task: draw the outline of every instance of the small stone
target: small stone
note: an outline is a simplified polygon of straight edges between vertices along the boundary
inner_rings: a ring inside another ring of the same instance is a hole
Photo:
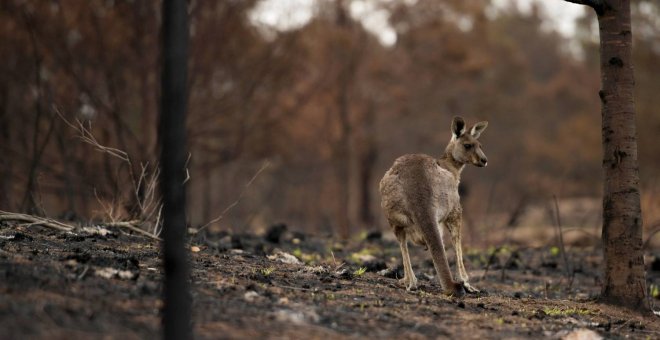
[[[584,328],[582,329],[578,329],[571,332],[566,335],[561,337],[562,340],[600,340],[604,338],[601,335],[594,331],[589,329]]]
[[[195,252],[200,252],[201,248],[200,250],[200,247],[196,246],[192,246],[191,249],[191,251],[197,253]]]
[[[294,264],[301,265],[303,264],[298,258],[291,254],[281,251],[277,251],[272,255],[267,256],[268,259],[274,261],[278,261],[287,264]]]
[[[253,302],[258,298],[261,296],[256,292],[254,291],[247,291],[244,295],[244,299],[248,302]]]

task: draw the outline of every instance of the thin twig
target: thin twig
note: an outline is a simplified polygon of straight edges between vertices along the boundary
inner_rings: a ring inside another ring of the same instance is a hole
[[[191,157],[192,154],[189,152],[187,159],[184,166],[186,176],[183,182],[181,183],[183,184],[187,183],[190,179],[190,175],[188,166],[190,161]]]
[[[83,270],[81,274],[79,276],[78,274],[77,280],[82,280],[84,278],[88,271],[90,267],[88,266],[90,265],[86,265]]]
[[[106,227],[112,227],[125,228],[141,234],[155,240],[162,241],[162,239],[156,236],[149,232],[137,227],[141,224],[139,220],[134,220],[132,221],[102,223],[98,225]]]
[[[553,199],[555,208],[555,213],[556,229],[559,246],[560,251],[565,265],[565,270],[566,278],[570,280],[570,272],[571,272],[564,245],[563,235],[561,226],[561,222],[559,209],[557,200],[556,195],[553,195]]]
[[[230,211],[233,207],[237,205],[243,197],[247,190],[260,174],[270,166],[270,163],[267,159],[262,166],[248,182],[243,189],[236,200],[228,206],[221,212],[219,216],[208,222],[198,229],[198,232],[202,231],[210,225],[215,223],[219,221],[224,218],[225,214]]]
[[[157,215],[155,224],[153,230],[153,235],[158,236],[159,236],[162,229],[161,226],[161,215],[163,207],[163,205],[161,204],[158,210],[158,214]]]
[[[91,122],[89,128],[84,125],[80,120],[76,119],[75,121],[77,125],[67,120],[64,116],[54,104],[53,109],[56,114],[70,127],[78,132],[80,139],[96,148],[99,151],[107,153],[112,156],[118,158],[122,160],[130,163],[130,161],[127,153],[121,150],[114,148],[101,145],[96,139],[91,132]]]
[[[500,251],[501,251],[503,247],[502,246],[498,246],[497,248],[493,250],[492,254],[490,256],[483,273],[479,281],[483,281],[486,276],[492,263],[493,263],[495,258]]]
[[[30,225],[41,225],[62,231],[72,231],[75,227],[55,220],[17,213],[12,213],[4,211],[0,211],[0,221],[21,221],[30,223]]]

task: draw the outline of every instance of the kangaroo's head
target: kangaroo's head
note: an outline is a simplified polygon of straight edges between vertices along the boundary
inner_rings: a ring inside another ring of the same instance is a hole
[[[487,158],[482,149],[481,143],[477,140],[488,125],[488,121],[482,121],[477,123],[467,130],[464,119],[458,116],[453,119],[451,127],[452,137],[446,149],[446,153],[450,156],[457,162],[461,164],[470,164],[484,168],[487,164]]]

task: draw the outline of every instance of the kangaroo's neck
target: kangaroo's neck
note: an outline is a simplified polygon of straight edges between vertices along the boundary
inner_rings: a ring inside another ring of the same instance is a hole
[[[438,165],[447,170],[451,172],[455,177],[457,181],[460,181],[460,176],[465,164],[455,159],[451,153],[451,151],[447,149],[443,155],[438,159]]]

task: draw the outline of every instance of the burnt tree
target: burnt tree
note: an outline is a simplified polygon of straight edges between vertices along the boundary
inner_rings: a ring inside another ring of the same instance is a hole
[[[185,165],[186,159],[185,120],[187,101],[186,87],[187,77],[187,58],[188,36],[187,4],[185,0],[164,0],[163,5],[162,49],[161,112],[158,134],[160,141],[160,160],[161,172],[160,185],[163,201],[163,251],[165,275],[164,289],[163,334],[165,339],[191,339],[191,303],[189,277],[190,270],[187,253],[185,249],[186,231],[185,192]]]
[[[638,159],[634,99],[634,79],[632,59],[632,38],[630,0],[565,0],[570,2],[589,6],[596,11],[599,27],[600,47],[601,89],[599,93],[601,101],[604,185],[602,238],[604,253],[604,281],[600,301],[643,311],[650,311],[647,297],[642,246],[642,224],[640,200]]]

